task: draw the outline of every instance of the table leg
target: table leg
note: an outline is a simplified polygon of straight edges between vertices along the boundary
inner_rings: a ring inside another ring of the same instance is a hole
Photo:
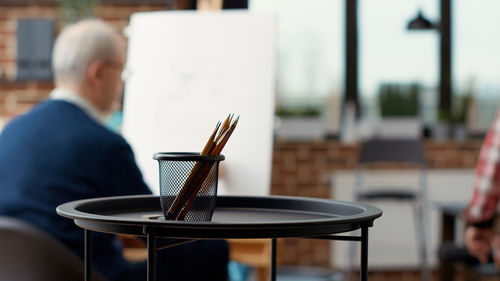
[[[156,238],[154,234],[148,233],[147,236],[147,249],[148,253],[147,260],[147,265],[148,269],[147,274],[147,281],[155,281],[156,273],[156,266],[155,262],[156,250]]]
[[[363,281],[367,281],[368,258],[368,227],[362,227],[361,230],[361,260],[360,267],[361,265],[360,272],[360,280]]]
[[[271,261],[270,280],[272,281],[276,281],[276,260],[277,242],[276,238],[272,238],[271,241]]]
[[[84,245],[85,249],[84,256],[84,269],[85,267],[84,277],[85,281],[89,281],[91,280],[92,270],[92,234],[90,230],[86,229],[84,231]]]

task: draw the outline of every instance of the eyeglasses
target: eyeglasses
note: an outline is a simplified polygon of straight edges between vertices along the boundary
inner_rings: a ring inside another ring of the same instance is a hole
[[[120,62],[112,61],[105,61],[104,63],[108,66],[115,68],[121,69],[124,68],[124,64]]]
[[[126,67],[122,70],[121,77],[120,75],[122,81],[124,82],[128,80],[131,77],[132,73],[130,69]]]
[[[118,69],[122,69],[120,76],[121,80],[125,82],[126,80],[130,78],[131,74],[131,71],[123,63],[111,61],[106,61],[105,64],[111,67],[117,68]]]

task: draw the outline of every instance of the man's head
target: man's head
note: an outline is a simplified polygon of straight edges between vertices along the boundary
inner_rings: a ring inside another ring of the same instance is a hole
[[[62,88],[76,92],[81,95],[97,107],[101,112],[105,113],[111,111],[116,104],[120,101],[123,84],[120,78],[121,73],[123,69],[125,60],[125,43],[118,31],[106,23],[100,20],[84,20],[68,27],[63,30],[56,40],[53,52],[53,60],[52,60],[56,86]]]

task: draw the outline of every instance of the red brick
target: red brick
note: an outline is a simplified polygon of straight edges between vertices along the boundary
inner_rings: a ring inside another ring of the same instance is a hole
[[[35,89],[40,90],[52,90],[54,87],[54,83],[50,81],[36,81],[35,85]]]
[[[6,48],[4,47],[0,47],[0,58],[4,58],[8,59],[8,58],[12,57],[8,52]]]
[[[18,96],[18,101],[21,103],[37,103],[44,99],[48,97],[50,90],[29,90],[27,91],[21,92]]]
[[[156,11],[167,10],[167,9],[166,5],[157,4],[155,5],[147,4],[149,5],[142,5],[138,7],[138,10],[141,11]]]
[[[15,31],[10,31],[4,30],[6,31],[0,31],[0,38],[6,36],[15,36]]]
[[[0,91],[13,90],[19,90],[26,89],[27,86],[26,83],[17,81],[0,81]]]
[[[96,9],[96,15],[100,18],[109,16],[114,17],[118,17],[119,13],[118,9],[116,6],[103,4]]]

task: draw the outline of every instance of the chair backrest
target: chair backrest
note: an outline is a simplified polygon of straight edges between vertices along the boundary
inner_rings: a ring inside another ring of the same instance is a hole
[[[359,164],[365,164],[379,162],[407,163],[411,163],[419,165],[425,165],[424,151],[420,141],[416,139],[389,139],[379,140],[375,139],[366,142],[362,144],[359,159]]]
[[[10,217],[0,216],[0,280],[19,281],[78,281],[84,279],[84,265],[83,260],[64,245],[45,232],[26,222]],[[104,277],[93,270],[92,280],[99,281],[107,281]]]
[[[354,189],[354,196],[358,201],[361,197],[370,198],[376,198],[409,199],[413,198],[427,200],[426,181],[425,160],[423,147],[421,141],[417,139],[374,139],[362,143],[359,157]],[[374,163],[384,163],[409,164],[418,170],[418,186],[417,190],[411,191],[402,186],[395,189],[394,187],[378,186],[369,180],[365,185],[364,173],[366,166]],[[366,187],[371,186],[370,192],[366,193]]]

